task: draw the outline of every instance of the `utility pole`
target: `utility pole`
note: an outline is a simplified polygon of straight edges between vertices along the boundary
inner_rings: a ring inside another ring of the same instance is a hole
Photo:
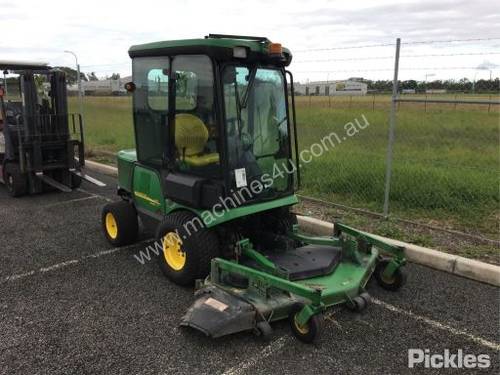
[[[77,80],[78,90],[79,108],[79,112],[83,122],[83,105],[82,88],[80,72],[80,65],[79,65],[77,56],[74,52],[67,50],[63,51],[70,54],[74,56],[77,70]]]
[[[388,218],[389,212],[389,208],[390,190],[392,174],[393,149],[395,128],[396,124],[396,108],[398,96],[398,76],[399,70],[400,48],[401,43],[400,38],[396,38],[396,45],[394,65],[394,72],[392,92],[390,113],[389,122],[389,134],[386,163],[386,169],[385,184],[384,195],[383,214],[385,218]]]

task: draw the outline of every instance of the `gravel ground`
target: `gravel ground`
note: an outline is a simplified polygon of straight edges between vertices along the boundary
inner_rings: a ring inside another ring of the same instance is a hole
[[[4,187],[0,186],[1,251],[0,256],[0,374],[217,374],[287,373],[291,374],[374,373],[411,373],[419,370],[407,368],[408,348],[429,349],[431,353],[442,354],[445,349],[455,352],[459,349],[472,354],[489,354],[492,365],[482,373],[499,373],[499,289],[413,264],[407,266],[408,284],[400,293],[389,293],[371,284],[369,290],[375,301],[362,313],[353,313],[341,307],[329,310],[321,339],[314,345],[304,345],[291,337],[286,321],[274,324],[274,338],[267,343],[247,332],[214,340],[188,329],[178,328],[180,317],[193,301],[193,290],[174,285],[165,279],[154,262],[139,264],[133,256],[144,248],[147,238],[143,235],[142,242],[122,249],[113,249],[105,240],[100,229],[100,210],[106,200],[115,199],[113,178],[96,176],[109,183],[107,188],[97,188],[84,183],[81,189],[68,194],[56,193],[14,199],[8,198]]]

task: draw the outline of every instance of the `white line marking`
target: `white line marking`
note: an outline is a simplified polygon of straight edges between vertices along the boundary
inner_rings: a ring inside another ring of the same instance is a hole
[[[101,197],[91,195],[93,196],[84,197],[68,200],[40,206],[36,207],[39,209],[42,209],[54,207],[67,204],[70,203],[85,201],[87,200],[100,198]]]
[[[404,310],[400,308],[385,302],[372,297],[372,303],[383,307],[389,310],[412,318],[418,321],[421,321],[435,328],[445,331],[447,331],[457,336],[463,336],[481,345],[489,348],[495,350],[500,351],[500,344],[495,343],[474,335],[467,332],[463,330],[458,329],[436,321],[426,317],[418,315],[410,311]]]
[[[238,375],[242,374],[249,368],[254,366],[264,359],[275,353],[283,348],[289,340],[291,336],[283,336],[274,340],[255,356],[244,362],[225,371],[222,375]]]
[[[96,253],[85,255],[78,259],[74,259],[55,264],[47,267],[42,267],[37,270],[33,270],[23,273],[11,275],[6,277],[0,281],[0,284],[21,279],[41,273],[45,273],[73,265],[78,264],[87,259],[97,258],[115,253],[119,251],[127,249],[139,245],[143,245],[151,240],[144,240],[128,246],[114,248],[106,250],[100,251]]]
[[[95,197],[99,197],[99,198],[103,199],[108,202],[112,202],[113,200],[105,196],[95,193],[91,192],[81,188],[79,188],[76,190],[90,195]]]
[[[11,281],[12,281],[30,276],[35,274],[35,271],[30,271],[28,272],[9,276],[4,279],[4,282]]]
[[[38,272],[43,273],[66,267],[70,265],[79,263],[79,260],[70,260],[68,261],[62,262],[48,267],[42,268],[39,269]]]

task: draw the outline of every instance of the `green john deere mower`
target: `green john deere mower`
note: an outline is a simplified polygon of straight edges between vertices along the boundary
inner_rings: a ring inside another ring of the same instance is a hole
[[[406,280],[400,268],[405,263],[404,250],[363,232],[337,223],[331,236],[313,237],[301,233],[291,207],[299,201],[294,192],[300,182],[292,74],[286,70],[292,59],[290,51],[266,38],[212,34],[202,39],[170,41],[133,46],[129,51],[133,66],[133,81],[125,85],[132,94],[136,149],[118,152],[118,191],[121,201],[105,205],[102,214],[102,225],[107,239],[117,247],[136,241],[140,221],[145,229],[156,234],[159,264],[164,274],[172,281],[180,285],[197,284],[196,300],[182,319],[181,325],[193,327],[212,337],[248,330],[267,337],[271,331],[270,322],[288,318],[293,332],[302,341],[311,342],[320,334],[323,312],[329,307],[342,303],[354,310],[362,310],[370,300],[364,288],[372,275],[385,289],[398,290]]]

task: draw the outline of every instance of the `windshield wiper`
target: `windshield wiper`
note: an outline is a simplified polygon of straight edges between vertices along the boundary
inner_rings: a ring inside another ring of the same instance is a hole
[[[242,98],[242,102],[240,103],[240,107],[242,108],[246,108],[248,100],[249,94],[252,90],[256,75],[257,67],[255,67],[250,71],[250,75],[247,87]]]

